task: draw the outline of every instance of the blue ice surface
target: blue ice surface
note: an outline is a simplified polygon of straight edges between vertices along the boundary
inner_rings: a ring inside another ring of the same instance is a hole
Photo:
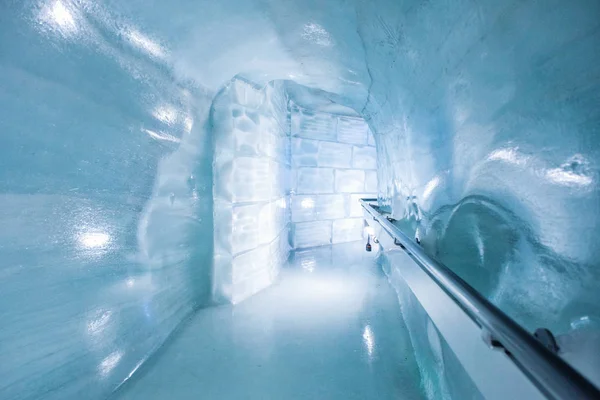
[[[242,80],[234,79],[215,97],[211,108],[210,129],[213,140],[213,215],[214,233],[212,289],[213,302],[239,303],[270,285],[289,256],[288,229],[289,214],[288,210],[290,174],[288,100],[283,81],[274,82],[262,88]]]
[[[95,24],[73,8],[71,2],[25,2],[0,4],[0,256],[0,399],[50,399],[105,398],[139,367],[189,313],[209,302],[211,246],[203,245],[212,241],[211,155],[203,125],[210,102],[203,89],[174,80],[172,73],[123,43],[111,26]]]
[[[0,2],[0,302],[0,397],[12,399],[104,398],[135,372],[188,314],[210,302],[212,244],[212,138],[208,119],[213,100],[225,83],[238,76],[261,86],[273,80],[290,80],[289,96],[303,108],[363,117],[376,137],[379,197],[409,235],[419,236],[426,250],[444,262],[530,331],[541,326],[573,337],[575,343],[591,342],[589,354],[597,354],[600,305],[597,232],[600,225],[599,142],[600,4],[597,0],[502,1],[338,0],[195,1],[117,0],[25,0]],[[426,360],[425,349],[415,346],[417,360]],[[591,364],[591,370],[600,371],[597,358]]]
[[[123,387],[115,399],[238,399],[423,399],[418,370],[411,343],[400,309],[397,296],[375,259],[376,253],[365,253],[363,241],[293,251],[288,267],[282,268],[281,279],[275,285],[236,306],[228,305],[201,310],[183,324],[181,329],[159,352],[154,360],[140,370],[139,376]]]
[[[290,195],[290,237],[293,248],[301,248],[359,240],[364,237],[364,225],[361,212],[357,216],[353,209],[358,203],[356,196],[373,198],[377,196],[376,149],[368,144],[371,134],[365,121],[360,117],[305,109],[290,101],[290,130],[291,136],[290,147],[292,180]],[[297,95],[298,87],[292,86],[293,90],[287,96]],[[306,96],[301,96],[300,101],[306,101]],[[318,110],[324,108],[317,105]]]

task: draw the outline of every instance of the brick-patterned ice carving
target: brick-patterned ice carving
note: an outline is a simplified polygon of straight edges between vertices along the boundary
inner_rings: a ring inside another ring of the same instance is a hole
[[[344,196],[341,194],[323,194],[321,195],[317,195],[314,207],[315,207],[315,219],[320,220],[336,219],[340,218],[344,218],[345,214],[345,205]]]
[[[302,222],[311,221],[315,220],[315,215],[316,195],[297,195],[292,197],[291,202],[291,222]]]
[[[369,130],[368,137],[368,145],[371,146],[376,147],[376,144],[374,136],[372,132],[370,131]]]
[[[360,146],[353,146],[352,167],[354,168],[363,169],[367,169],[376,170],[377,166],[377,161],[376,150],[374,147]]]
[[[363,235],[363,229],[364,223],[362,218],[354,218],[350,219],[342,219],[333,221],[332,230],[332,243],[339,243],[353,241],[362,239]]]
[[[291,119],[292,129],[292,136],[296,136],[305,138],[321,140],[336,141],[337,116],[324,113],[317,113],[294,106]]]
[[[376,197],[377,189],[376,153],[372,136],[365,121],[359,118],[308,112],[292,105],[291,148],[292,168],[291,201],[292,241],[295,248],[301,248],[362,239],[362,209],[358,200],[367,197]]]
[[[339,117],[338,124],[337,141],[343,143],[348,143],[362,145],[368,145],[368,126],[364,120],[359,118],[345,117]]]
[[[233,159],[232,192],[232,199],[234,203],[258,201],[268,201],[271,197],[272,180],[276,170],[271,160],[267,158],[247,157],[239,157]]]
[[[325,193],[333,193],[334,189],[334,170],[331,168],[318,168],[308,167],[306,168],[299,168],[297,174],[297,193],[302,194]]]
[[[363,216],[363,210],[361,205],[359,201],[362,198],[374,198],[374,193],[360,193],[358,194],[352,194],[346,195],[346,202],[345,206],[346,211],[346,215],[350,217],[359,217]]]
[[[213,295],[216,301],[236,303],[241,301],[272,283],[282,265],[287,259],[290,247],[288,242],[289,216],[288,199],[290,176],[290,142],[287,111],[287,99],[282,88],[276,84],[269,85],[262,91],[244,82],[235,80],[215,99],[213,116],[215,140],[214,165],[214,278]]]
[[[318,165],[319,147],[319,141],[299,138],[291,138],[292,152],[292,166],[296,168],[306,166],[315,167]]]
[[[377,193],[378,188],[377,171],[365,171],[365,192],[370,193]]]
[[[365,174],[365,170],[354,169],[352,170],[335,170],[335,192],[347,193],[364,192]]]
[[[323,167],[349,168],[351,167],[352,147],[349,145],[337,143],[321,141],[319,144],[318,157],[318,166]]]
[[[296,248],[302,248],[325,245],[331,244],[331,234],[332,236],[331,227],[332,221],[313,221],[311,222],[307,222],[295,223],[293,228],[294,246]]]

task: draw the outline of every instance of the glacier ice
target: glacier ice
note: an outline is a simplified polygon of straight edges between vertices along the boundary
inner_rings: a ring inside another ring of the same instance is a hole
[[[364,120],[338,106],[336,110],[342,114],[330,114],[331,107],[325,108],[320,104],[323,100],[321,92],[314,95],[315,108],[308,111],[297,105],[293,98],[290,104],[290,127],[291,141],[290,152],[293,176],[290,193],[291,213],[291,244],[295,249],[363,239],[363,225],[358,197],[376,197],[377,189],[376,160],[376,148],[368,145],[369,130]],[[294,90],[286,93],[291,96],[300,90],[294,85]],[[307,102],[307,95],[300,96],[300,101]],[[370,193],[364,194],[370,189]]]
[[[212,286],[213,301],[238,303],[271,284],[277,276],[279,270],[288,257],[288,207],[290,158],[288,153],[289,131],[286,124],[288,119],[287,97],[281,83],[268,85],[263,91],[244,81],[234,80],[221,90],[213,102],[210,119],[210,128],[214,144],[213,180],[214,202],[214,246]]]
[[[281,278],[277,285],[235,306],[227,305],[205,309],[186,322],[185,328],[161,351],[159,361],[114,397],[125,400],[161,400],[167,398],[182,400],[202,398],[213,399],[306,399],[321,398],[333,400],[353,398],[389,400],[393,399],[424,400],[419,384],[419,373],[394,290],[387,284],[385,276],[375,261],[375,253],[366,253],[362,247],[351,243],[293,251],[289,265],[281,271]]]
[[[344,193],[345,218],[360,217],[355,197],[377,191],[380,204],[389,210],[408,234],[418,236],[428,252],[444,262],[530,331],[543,325],[566,338],[575,337],[586,343],[596,337],[600,322],[599,247],[594,240],[600,224],[598,75],[600,64],[597,0],[500,2],[392,0],[317,0],[205,1],[26,0],[0,3],[0,256],[0,397],[9,399],[106,397],[132,375],[189,313],[212,302],[218,285],[262,271],[256,285],[243,288],[250,293],[271,282],[274,271],[264,269],[264,260],[283,258],[290,243],[324,244],[345,236],[350,223],[318,219],[315,210],[292,217],[305,204],[334,201],[320,196]],[[213,193],[213,164],[221,162],[214,150],[214,108],[232,81],[251,83],[258,91],[232,85],[239,104],[228,104],[230,132],[236,132],[230,172],[237,179],[231,187]],[[236,231],[236,251],[257,251],[236,274],[212,267],[219,238],[232,236],[232,217],[274,215],[265,236]],[[250,134],[258,126],[276,130],[273,122],[278,102],[261,103],[267,87],[284,92],[294,104],[290,112],[290,140],[273,134],[267,139]],[[339,141],[353,146],[351,170],[334,169],[347,162],[347,152],[310,150],[295,159],[292,154],[297,139]],[[229,197],[230,203],[267,202],[267,210],[219,212],[212,198]],[[292,240],[257,244],[286,223],[291,218]],[[422,375],[433,367],[424,355],[429,349],[414,340]],[[270,196],[287,184],[301,204]],[[296,175],[282,165],[287,156],[305,164]],[[376,146],[377,172],[360,170],[373,164],[372,150],[362,151],[363,146]],[[431,382],[456,395],[452,382]],[[450,370],[452,355],[442,351]],[[318,168],[320,159],[332,166]]]

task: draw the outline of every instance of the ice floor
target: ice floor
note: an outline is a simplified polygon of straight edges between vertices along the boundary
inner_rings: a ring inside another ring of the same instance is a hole
[[[204,309],[195,314],[141,371],[116,394],[120,399],[421,399],[419,375],[414,356],[395,293],[375,261],[375,253],[366,253],[362,242],[356,242],[292,252],[288,268],[283,268],[278,284],[237,305]]]

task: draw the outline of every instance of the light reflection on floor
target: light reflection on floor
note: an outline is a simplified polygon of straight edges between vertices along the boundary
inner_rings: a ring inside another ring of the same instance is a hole
[[[352,243],[299,251],[292,256],[289,267],[283,270],[279,283],[235,307],[225,306],[200,311],[185,325],[175,337],[123,390],[117,398],[130,399],[420,399],[419,377],[411,345],[401,317],[396,295],[375,263],[373,253],[365,253],[363,243]]]

